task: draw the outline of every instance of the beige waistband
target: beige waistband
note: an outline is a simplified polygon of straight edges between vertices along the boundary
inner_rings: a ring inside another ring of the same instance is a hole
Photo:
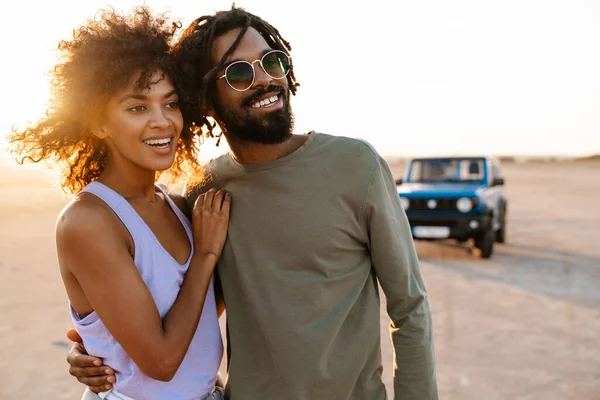
[[[103,392],[97,394],[87,389],[86,390],[81,400],[135,400],[118,392],[114,390]],[[203,397],[197,400],[223,400],[224,396],[223,389],[219,387],[215,387],[212,392]]]

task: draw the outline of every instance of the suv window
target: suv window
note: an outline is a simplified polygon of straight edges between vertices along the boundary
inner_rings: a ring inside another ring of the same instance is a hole
[[[473,158],[467,159],[417,159],[412,162],[409,178],[409,182],[441,182],[482,181],[485,175],[483,159]]]
[[[496,178],[502,177],[502,176],[499,164],[495,161],[491,161],[490,176],[490,183],[494,181],[495,177]]]

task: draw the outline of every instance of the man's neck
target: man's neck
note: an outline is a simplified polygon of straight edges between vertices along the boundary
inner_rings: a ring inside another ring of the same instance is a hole
[[[236,160],[242,164],[258,164],[278,159],[286,156],[292,153],[302,146],[306,141],[309,135],[292,135],[289,139],[282,143],[276,144],[263,144],[226,138],[229,146]]]

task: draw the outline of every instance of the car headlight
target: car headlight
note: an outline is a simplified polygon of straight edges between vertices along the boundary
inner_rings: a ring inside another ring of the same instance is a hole
[[[473,199],[465,197],[463,197],[458,199],[456,205],[458,210],[463,213],[466,213],[472,210],[473,208],[474,203]]]
[[[402,206],[404,210],[407,210],[409,208],[410,204],[410,202],[408,198],[404,197],[400,197],[400,201]]]

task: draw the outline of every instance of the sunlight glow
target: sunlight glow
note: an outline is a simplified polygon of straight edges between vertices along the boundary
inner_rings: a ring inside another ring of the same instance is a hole
[[[458,2],[435,0],[427,2],[374,0],[351,6],[339,0],[327,2],[280,2],[261,0],[244,0],[237,4],[273,23],[292,44],[295,71],[301,86],[293,101],[297,134],[314,129],[325,133],[364,138],[384,155],[454,154],[460,153],[584,155],[600,151],[600,52],[595,51],[600,33],[600,3],[581,0],[562,2],[508,0],[503,2],[469,0]],[[11,17],[4,19],[0,28],[4,54],[2,68],[4,94],[1,98],[0,136],[10,133],[12,124],[35,119],[41,115],[48,97],[49,71],[54,63],[56,42],[69,36],[74,28],[108,4],[119,10],[127,10],[142,3],[130,0],[98,1],[60,0],[35,4],[25,1],[11,3]],[[156,12],[169,11],[186,26],[198,16],[230,7],[232,1],[212,0],[196,1],[145,1]],[[217,149],[209,140],[201,151],[204,161],[227,150],[226,144]]]

